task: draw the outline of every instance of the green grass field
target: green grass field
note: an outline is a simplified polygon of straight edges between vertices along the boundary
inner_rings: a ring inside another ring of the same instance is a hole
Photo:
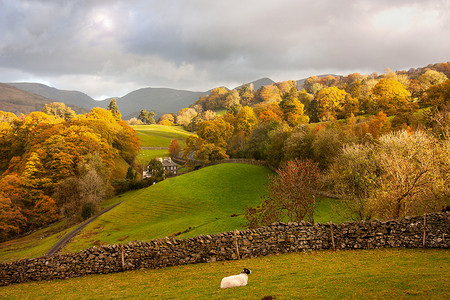
[[[180,266],[153,270],[142,270],[102,275],[94,275],[63,280],[36,282],[0,287],[0,298],[5,299],[165,299],[261,299],[267,295],[279,299],[450,299],[450,251],[442,249],[438,250],[426,249],[377,249],[373,250],[339,251],[324,251],[287,254],[250,259]],[[219,285],[222,277],[238,273],[244,266],[252,270],[247,286],[220,290]]]
[[[50,226],[32,233],[23,237],[1,243],[0,244],[0,262],[16,260],[24,258],[30,258],[42,256],[47,252],[65,235],[76,227],[65,229],[67,227],[65,221],[61,221]]]
[[[172,140],[177,139],[181,147],[185,147],[185,140],[189,135],[193,135],[193,133],[186,131],[179,126],[148,125],[134,125],[136,126],[131,126],[136,132],[141,141],[141,147],[169,147]]]
[[[161,157],[161,158],[170,156],[170,154],[168,150],[152,150],[144,149],[139,152],[137,157],[139,161],[143,164],[147,164],[154,158]]]
[[[242,214],[245,207],[257,205],[260,201],[260,197],[264,194],[264,186],[271,171],[265,167],[241,164],[223,164],[205,168],[198,171],[165,180],[146,189],[132,191],[111,199],[111,202],[125,200],[121,205],[99,218],[88,226],[65,248],[72,252],[103,243],[115,243],[136,240],[149,240],[179,233],[178,238],[187,238],[202,234],[212,234],[225,231],[244,228],[244,220]]]

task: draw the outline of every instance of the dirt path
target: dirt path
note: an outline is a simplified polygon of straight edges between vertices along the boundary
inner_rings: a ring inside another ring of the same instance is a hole
[[[75,236],[84,228],[90,223],[95,220],[100,216],[105,213],[111,210],[123,202],[124,201],[117,203],[108,208],[107,208],[98,214],[92,217],[84,222],[75,229],[66,235],[60,240],[44,255],[49,256],[56,254],[59,251]]]

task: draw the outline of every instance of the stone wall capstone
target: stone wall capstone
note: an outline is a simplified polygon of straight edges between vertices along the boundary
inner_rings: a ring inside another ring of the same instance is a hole
[[[249,258],[281,253],[333,249],[366,249],[394,247],[399,248],[450,248],[450,213],[433,213],[425,216],[409,217],[400,220],[349,222],[341,224],[277,223],[267,227],[237,231],[225,232],[213,235],[203,235],[188,239],[165,238],[148,242],[134,242],[89,248],[80,252],[34,258],[0,264],[0,286],[31,281],[63,279],[91,274],[103,274],[145,268],[153,269],[179,265]]]

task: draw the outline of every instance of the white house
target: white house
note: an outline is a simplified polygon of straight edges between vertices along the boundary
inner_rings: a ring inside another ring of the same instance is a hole
[[[172,176],[177,174],[178,169],[178,165],[172,161],[173,160],[169,157],[165,157],[164,159],[162,158],[157,158],[155,159],[161,162],[166,175]],[[150,171],[149,166],[145,167],[143,173],[143,178],[150,177],[152,173],[153,170],[151,170]]]

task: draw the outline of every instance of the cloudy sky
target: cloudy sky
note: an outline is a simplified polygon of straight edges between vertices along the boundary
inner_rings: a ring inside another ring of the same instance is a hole
[[[383,73],[385,69],[402,70],[450,60],[450,0],[247,0],[28,0],[0,0],[0,82],[30,81],[43,83],[60,89],[79,90],[97,99],[113,96],[122,96],[129,92],[142,87],[165,87],[203,91],[219,86],[233,87],[264,77],[269,77],[276,81],[295,80],[315,75],[330,73],[346,75],[353,72],[368,74],[375,72]]]

